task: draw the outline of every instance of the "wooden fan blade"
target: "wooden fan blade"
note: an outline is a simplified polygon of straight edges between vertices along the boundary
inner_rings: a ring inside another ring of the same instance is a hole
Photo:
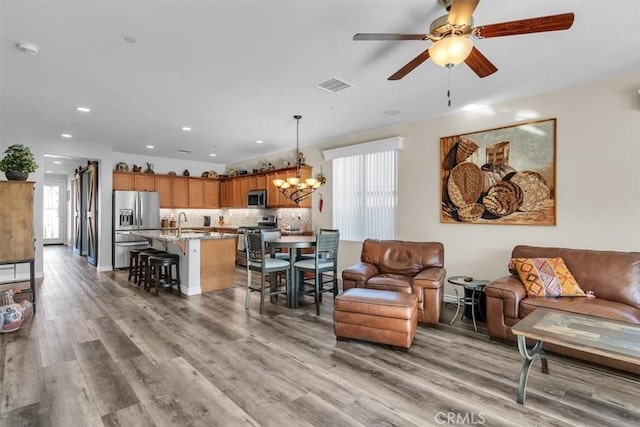
[[[388,78],[388,80],[398,80],[402,78],[418,66],[424,62],[430,57],[428,48],[424,51]]]
[[[567,13],[562,14],[507,22],[487,25],[475,28],[473,32],[476,37],[481,38],[488,38],[533,33],[562,30],[570,29],[574,21],[574,13]]]
[[[475,10],[479,3],[479,0],[453,0],[449,13],[447,21],[450,24],[462,26],[467,25],[470,21]]]
[[[481,78],[486,77],[496,72],[497,68],[476,48],[474,46],[471,52],[464,62]]]
[[[428,39],[427,35],[423,34],[404,34],[382,33],[358,33],[353,36],[353,41],[373,41],[396,40],[424,40]]]

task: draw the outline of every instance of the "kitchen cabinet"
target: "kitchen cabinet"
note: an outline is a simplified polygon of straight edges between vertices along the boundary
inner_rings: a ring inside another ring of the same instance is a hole
[[[155,176],[151,174],[128,173],[124,172],[113,172],[113,182],[112,184],[113,190],[134,191],[155,191]]]
[[[221,204],[221,194],[220,190],[221,186],[221,181],[217,179],[208,179],[203,181],[203,187],[204,208],[216,209],[220,208]]]
[[[248,190],[250,191],[257,190],[265,190],[267,187],[268,182],[267,184],[266,175],[264,174],[261,174],[257,175],[251,175],[249,178],[249,186]]]
[[[173,195],[172,176],[164,175],[156,175],[155,180],[155,191],[159,192],[160,206],[162,208],[171,208]]]
[[[189,177],[184,177],[172,176],[172,208],[189,208]]]
[[[154,174],[134,174],[134,191],[155,191],[155,178]]]
[[[226,179],[221,181],[220,182],[220,207],[226,208],[231,206],[233,190],[232,186],[233,180],[231,179]]]
[[[204,208],[204,183],[203,179],[197,178],[188,178],[188,208]]]
[[[129,173],[123,173],[113,172],[112,184],[113,190],[131,191],[134,190],[134,179],[133,174]]]

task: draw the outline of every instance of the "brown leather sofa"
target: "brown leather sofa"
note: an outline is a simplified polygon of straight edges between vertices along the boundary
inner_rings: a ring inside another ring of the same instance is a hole
[[[500,278],[491,282],[486,288],[487,328],[491,337],[507,341],[516,341],[515,335],[511,331],[511,326],[538,308],[546,308],[640,324],[640,252],[621,252],[526,246],[515,246],[512,252],[512,258],[543,258],[561,257],[583,290],[593,292],[597,298],[575,297],[545,298],[537,297],[527,297],[524,286],[516,274]],[[640,374],[640,366],[604,357],[550,344],[544,344],[546,350],[623,370]]]
[[[446,272],[444,265],[444,248],[441,242],[413,242],[390,240],[378,240],[368,239],[363,242],[360,262],[342,271],[343,289],[358,288],[363,288],[394,291],[415,294],[417,298],[418,322],[432,326],[437,327],[439,321],[443,299],[443,288]]]

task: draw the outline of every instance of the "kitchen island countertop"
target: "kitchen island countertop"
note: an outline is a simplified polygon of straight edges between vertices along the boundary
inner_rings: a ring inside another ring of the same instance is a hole
[[[179,234],[177,230],[139,230],[132,233],[148,239],[153,239],[170,242],[174,242],[180,240],[200,240],[223,239],[234,239],[237,237],[235,234],[215,232],[197,231],[193,231],[189,230],[180,232]]]

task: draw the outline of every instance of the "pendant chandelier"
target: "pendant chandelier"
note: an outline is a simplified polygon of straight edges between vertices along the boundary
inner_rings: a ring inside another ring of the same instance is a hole
[[[295,176],[284,179],[274,179],[273,184],[286,198],[297,204],[308,197],[325,183],[325,179],[308,178],[302,181],[300,169],[301,161],[299,150],[299,123],[302,116],[300,115],[294,115],[293,117],[296,121],[296,167]]]

